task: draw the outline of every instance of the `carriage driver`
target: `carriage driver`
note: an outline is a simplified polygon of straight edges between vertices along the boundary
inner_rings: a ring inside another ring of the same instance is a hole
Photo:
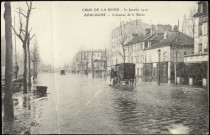
[[[117,78],[117,72],[113,69],[111,69],[110,82],[112,82],[112,81],[116,76]]]

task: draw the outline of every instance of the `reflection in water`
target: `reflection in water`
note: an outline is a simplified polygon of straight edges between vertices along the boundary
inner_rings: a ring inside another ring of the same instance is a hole
[[[163,85],[157,86],[151,85],[147,83],[136,86],[133,90],[120,89],[108,86],[108,82],[106,85],[102,85],[104,80],[99,78],[89,79],[82,76],[73,76],[69,75],[63,76],[58,75],[55,83],[54,74],[46,74],[41,75],[37,85],[41,85],[43,84],[49,87],[50,95],[45,95],[45,97],[41,97],[34,92],[30,92],[26,94],[21,94],[13,97],[17,99],[15,106],[15,113],[18,113],[16,118],[24,123],[30,123],[24,126],[29,127],[26,132],[35,134],[38,133],[50,133],[55,130],[57,134],[58,122],[58,117],[59,119],[60,129],[61,133],[102,133],[115,134],[119,133],[126,134],[130,133],[147,134],[160,134],[181,133],[185,134],[208,133],[208,102],[208,94],[202,89],[183,86],[178,87],[164,86]],[[79,110],[84,106],[86,107],[75,117],[67,120],[67,118]],[[86,106],[88,99],[92,99],[93,95],[100,91],[101,90],[100,94],[94,97],[92,101]],[[56,109],[55,108],[57,104],[60,105],[66,105],[59,109],[59,117]],[[60,128],[63,126],[68,126],[68,128]],[[37,90],[34,85],[32,89]],[[21,122],[20,127],[24,127],[22,124]],[[109,76],[108,78],[107,77],[109,83]]]
[[[29,109],[27,110],[31,110],[31,105],[30,98],[32,98],[28,96],[24,96],[23,99],[23,107]]]
[[[169,132],[172,134],[188,134],[189,132],[189,128],[188,127],[183,125],[183,124],[174,125],[176,124],[172,125],[172,126],[173,127],[169,128]]]
[[[137,133],[139,132],[135,130],[135,127],[139,125],[138,118],[137,104],[134,98],[135,97],[125,97],[127,98],[123,97],[119,97],[115,100],[115,103],[117,106],[115,109],[118,115],[118,116],[120,127],[124,134],[125,133]],[[130,93],[125,93],[128,94],[133,94],[133,92],[128,92]]]

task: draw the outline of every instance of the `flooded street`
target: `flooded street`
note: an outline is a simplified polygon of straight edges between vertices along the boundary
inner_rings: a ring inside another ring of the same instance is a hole
[[[81,133],[124,134],[132,133],[151,134],[168,134],[173,133],[177,134],[181,133],[188,134],[201,134],[208,133],[208,123],[209,119],[208,100],[207,90],[202,88],[198,88],[190,86],[170,86],[167,84],[161,84],[160,86],[150,83],[140,83],[132,90],[122,90],[114,88],[108,85],[109,79],[106,80],[97,78],[93,79],[84,76],[65,74],[67,75],[59,75],[59,73],[43,73],[38,75],[38,79],[29,93],[24,95],[22,92],[14,94],[15,115],[17,120],[13,123],[10,123],[15,131],[9,131],[16,133],[28,133],[35,134],[46,133],[50,134]],[[37,96],[33,91],[37,85],[43,85],[48,86],[47,95],[42,97]],[[5,132],[9,132],[7,128],[3,128]]]

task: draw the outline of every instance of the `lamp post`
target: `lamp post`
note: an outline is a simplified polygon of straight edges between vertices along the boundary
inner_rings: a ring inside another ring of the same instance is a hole
[[[160,49],[158,50],[159,58],[158,71],[158,85],[160,85],[160,60],[161,50]]]

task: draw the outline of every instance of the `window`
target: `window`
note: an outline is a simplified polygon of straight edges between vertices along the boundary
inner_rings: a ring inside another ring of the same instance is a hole
[[[184,56],[185,55],[188,53],[184,52]]]
[[[141,55],[140,59],[140,63],[143,63],[143,55]]]
[[[199,25],[199,36],[203,35],[202,34],[202,25]]]
[[[137,64],[138,62],[138,56],[135,56],[136,62]]]
[[[205,1],[203,4],[203,13],[207,13],[208,11],[207,3]]]
[[[137,75],[139,75],[139,68],[137,68]]]
[[[208,28],[207,23],[202,24],[204,25],[204,31],[203,35],[207,35],[207,33],[208,29],[206,28]]]
[[[143,75],[143,68],[141,68],[141,75]]]
[[[200,17],[199,20],[198,33],[200,37],[202,35],[202,31],[203,21],[202,17]]]
[[[203,13],[203,4],[200,4],[200,13]]]
[[[131,63],[133,63],[133,57],[131,57]]]
[[[200,43],[198,47],[198,53],[202,53],[202,44]]]
[[[151,42],[148,42],[148,48],[152,47],[151,46]]]
[[[208,50],[206,49],[204,49],[204,52],[208,52]]]
[[[153,75],[155,78],[156,74],[156,68],[154,66],[153,71]]]
[[[200,3],[198,6],[198,13],[201,13],[201,9],[202,5]]]
[[[167,52],[164,52],[163,55],[163,61],[167,61]]]
[[[149,48],[149,42],[145,42],[145,48]]]

